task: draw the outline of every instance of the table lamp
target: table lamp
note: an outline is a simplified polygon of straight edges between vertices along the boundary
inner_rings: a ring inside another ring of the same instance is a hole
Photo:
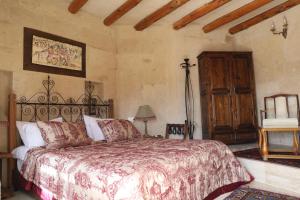
[[[148,120],[154,119],[156,118],[154,113],[153,112],[152,108],[148,105],[141,105],[143,106],[139,106],[138,110],[135,116],[135,120],[139,120],[144,121],[145,125],[145,136],[149,135],[148,134],[147,129],[147,124]]]

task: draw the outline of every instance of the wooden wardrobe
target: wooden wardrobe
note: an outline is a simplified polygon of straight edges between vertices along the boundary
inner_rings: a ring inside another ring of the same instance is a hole
[[[203,52],[198,56],[199,70],[199,76],[201,103],[202,135],[204,139],[210,139],[219,140],[227,144],[234,144],[252,142],[257,141],[257,125],[255,83],[252,58],[252,52]]]

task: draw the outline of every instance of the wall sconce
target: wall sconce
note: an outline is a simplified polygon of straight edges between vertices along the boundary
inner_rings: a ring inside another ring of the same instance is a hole
[[[282,31],[278,31],[277,32],[276,27],[274,22],[272,23],[270,31],[275,35],[281,35],[285,38],[287,38],[288,24],[287,19],[284,15],[283,20],[283,27]]]

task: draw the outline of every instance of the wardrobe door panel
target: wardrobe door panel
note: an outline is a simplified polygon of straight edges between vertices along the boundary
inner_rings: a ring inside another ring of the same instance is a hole
[[[224,93],[213,93],[212,96],[212,110],[213,114],[212,118],[213,124],[213,131],[225,132],[232,131],[233,131],[232,122],[232,118],[230,100],[231,102],[230,97],[228,94]]]
[[[250,93],[244,92],[246,93],[241,92],[237,92],[235,96],[236,108],[236,115],[235,113],[236,120],[235,118],[236,124],[236,129],[239,130],[251,130],[251,131],[255,130],[254,113],[253,107],[254,109],[252,94]]]
[[[226,91],[230,90],[231,85],[230,76],[229,66],[228,59],[224,56],[211,56],[209,66],[210,74],[211,90],[214,91]]]
[[[210,139],[222,141],[223,143],[228,144],[234,144],[236,139],[235,136],[234,132],[227,132],[221,133],[215,132],[214,134],[213,132],[213,137]]]
[[[211,130],[210,119],[211,112],[209,111],[210,99],[209,81],[208,79],[209,69],[209,65],[210,63],[208,59],[205,58],[198,61],[199,67],[199,78],[200,90],[201,106],[202,134],[203,139],[209,139],[210,137]]]
[[[215,54],[217,55],[210,56],[210,83],[211,97],[212,125],[213,139],[220,140],[224,142],[228,143],[233,140],[234,133],[232,117],[232,113],[231,98],[230,94],[231,90],[231,81],[230,68],[228,58],[226,55],[221,55]]]
[[[232,74],[233,90],[234,92],[232,96],[234,98],[232,99],[234,106],[234,126],[236,133],[236,139],[238,142],[242,142],[246,141],[255,140],[257,136],[256,131],[256,116],[255,111],[256,107],[255,102],[253,72],[252,63],[250,54],[233,54],[232,67]]]
[[[233,71],[233,77],[232,75],[234,87],[237,90],[251,90],[251,64],[248,56],[244,56],[236,55],[234,56],[233,57],[232,63],[233,68],[232,73]]]

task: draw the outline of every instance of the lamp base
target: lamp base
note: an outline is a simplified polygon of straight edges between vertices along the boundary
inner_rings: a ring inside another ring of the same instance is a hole
[[[148,121],[144,120],[145,128],[145,133],[144,131],[145,135],[144,133],[145,136],[150,136],[148,135],[147,126],[147,122]]]
[[[146,137],[150,137],[152,136],[146,133],[142,136],[144,137],[148,138]]]

